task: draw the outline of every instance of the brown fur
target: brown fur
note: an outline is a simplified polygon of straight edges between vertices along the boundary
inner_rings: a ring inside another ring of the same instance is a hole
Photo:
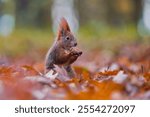
[[[75,77],[75,73],[71,66],[72,63],[77,60],[77,58],[83,53],[76,47],[75,47],[77,44],[75,37],[73,35],[70,30],[69,26],[67,22],[64,18],[62,18],[60,23],[59,28],[58,35],[56,40],[52,47],[50,48],[46,56],[45,63],[45,72],[47,72],[52,69],[56,72],[54,69],[54,65],[59,65],[63,66],[67,73],[68,73],[69,77]]]

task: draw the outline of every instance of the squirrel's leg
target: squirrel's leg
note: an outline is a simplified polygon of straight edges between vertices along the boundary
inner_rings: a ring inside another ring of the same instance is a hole
[[[56,72],[55,68],[54,70],[55,67],[52,60],[51,59],[47,59],[45,63],[45,72],[44,70],[45,74],[51,70],[55,71],[54,72],[53,74],[57,73]]]
[[[67,65],[69,66],[64,66],[64,68],[66,71],[69,77],[72,78],[76,76],[76,75],[72,67],[70,66],[72,65]]]

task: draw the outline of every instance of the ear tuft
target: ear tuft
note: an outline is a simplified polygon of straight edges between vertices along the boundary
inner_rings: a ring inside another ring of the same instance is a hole
[[[60,28],[62,28],[66,31],[69,31],[70,33],[70,29],[67,21],[64,17],[62,18],[61,19],[60,24]]]
[[[62,18],[61,19],[59,26],[58,34],[58,38],[61,38],[59,37],[63,35],[67,32],[70,32],[70,28],[66,19],[64,17]]]

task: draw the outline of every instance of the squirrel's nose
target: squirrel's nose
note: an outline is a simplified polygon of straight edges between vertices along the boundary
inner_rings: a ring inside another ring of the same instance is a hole
[[[77,43],[75,43],[74,46],[77,46]]]

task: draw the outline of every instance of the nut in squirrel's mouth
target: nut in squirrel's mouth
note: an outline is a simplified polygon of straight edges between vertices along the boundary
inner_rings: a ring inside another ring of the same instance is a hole
[[[83,52],[80,52],[80,54],[81,56]]]
[[[76,56],[81,56],[82,54],[82,52],[78,52],[78,53],[73,54]]]
[[[82,55],[82,51],[78,53],[79,56]]]

